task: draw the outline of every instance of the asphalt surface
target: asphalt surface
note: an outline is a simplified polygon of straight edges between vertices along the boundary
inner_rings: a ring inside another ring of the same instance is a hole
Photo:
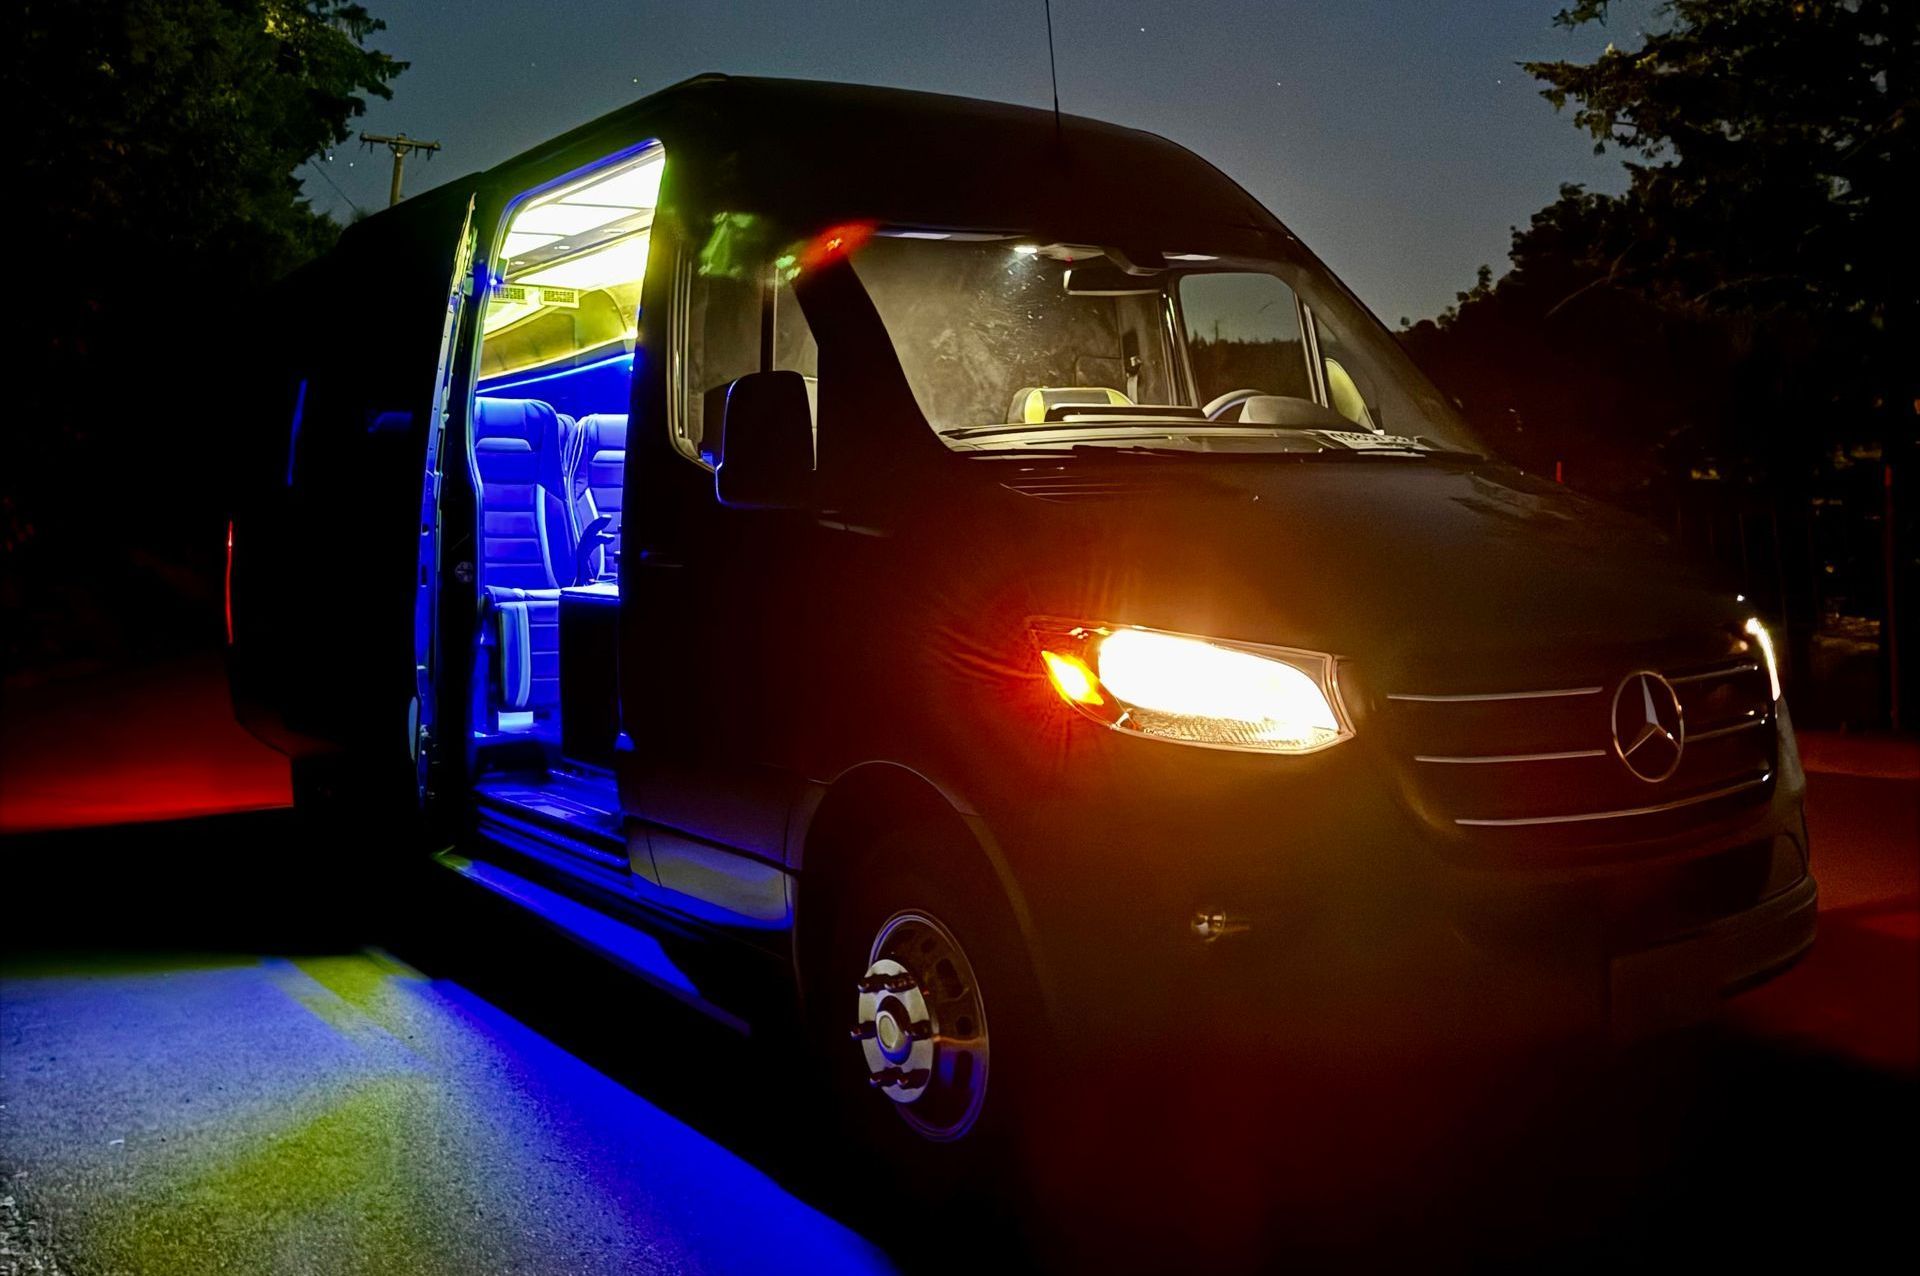
[[[764,1120],[786,1134],[795,1125],[784,1088],[751,1082],[766,1063],[739,1040],[450,881],[447,891],[408,899],[443,915],[416,919],[414,947],[443,972],[433,975],[358,939],[395,921],[351,879],[328,875],[306,833],[277,814],[149,827],[139,839],[71,835],[12,846],[63,863],[38,875],[71,884],[88,860],[116,860],[140,888],[92,898],[87,916],[26,918],[0,976],[0,1273],[10,1246],[19,1272],[721,1272],[893,1270],[879,1248],[783,1186],[735,1148],[765,1153]],[[183,876],[158,866],[186,854],[220,863],[222,873]],[[248,878],[251,859],[289,856],[305,864]]]
[[[1342,1176],[1306,1184],[1289,1149],[1299,1097],[1257,1088],[1202,1117],[1176,1097],[1133,1092],[1110,1107],[1106,1148],[1150,1149],[1138,1157],[1068,1156],[1072,1192],[1018,1220],[900,1203],[821,1118],[817,1101],[778,1049],[741,1041],[454,880],[400,891],[365,865],[381,849],[315,834],[281,811],[17,834],[0,843],[0,1273],[874,1272],[953,1264],[978,1269],[1261,1267],[1563,1270],[1691,1263],[1863,1267],[1914,1249],[1920,1085],[1920,772],[1911,743],[1809,737],[1810,819],[1823,892],[1820,942],[1809,960],[1694,1033],[1588,1069],[1514,1070],[1457,1120],[1435,1124],[1420,1148],[1392,1137],[1399,1120],[1354,1121]],[[7,727],[10,794],[39,792],[21,767],[60,768],[59,752],[23,746],[16,716]],[[269,805],[276,776],[256,765],[237,805]],[[177,795],[184,815],[218,805],[219,793],[198,779]],[[173,757],[176,775],[221,775],[219,762]],[[139,799],[167,811],[166,784]],[[1367,1207],[1328,1223],[1351,1198]]]

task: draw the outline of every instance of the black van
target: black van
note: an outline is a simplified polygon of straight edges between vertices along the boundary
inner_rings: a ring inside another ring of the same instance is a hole
[[[422,814],[439,862],[598,947],[663,989],[744,1030],[797,1007],[874,1118],[937,1143],[980,1143],[1071,1040],[1080,1061],[1204,1023],[1282,1038],[1297,1055],[1337,1058],[1381,1025],[1632,1035],[1676,1021],[1791,964],[1814,936],[1802,777],[1766,628],[1645,526],[1495,460],[1366,310],[1285,227],[1217,169],[1158,136],[1018,107],[886,89],[702,76],[356,225],[277,294],[252,372],[229,564],[232,692],[242,721],[294,759],[297,795]]]

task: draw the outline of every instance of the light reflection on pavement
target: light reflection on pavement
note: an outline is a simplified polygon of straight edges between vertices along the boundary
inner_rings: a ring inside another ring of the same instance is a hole
[[[128,961],[12,967],[0,988],[0,1145],[11,1191],[67,1262],[80,1270],[490,1272],[891,1271],[881,1252],[729,1151],[455,983],[424,978],[378,951],[309,959],[169,959],[145,968]]]

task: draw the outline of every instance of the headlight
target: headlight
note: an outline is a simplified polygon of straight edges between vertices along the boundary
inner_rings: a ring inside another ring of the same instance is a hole
[[[1768,675],[1772,702],[1777,704],[1783,697],[1776,654],[1769,634],[1765,626],[1756,618],[1750,618],[1745,625],[1745,632],[1755,640],[1761,654]]]
[[[1133,627],[1037,622],[1034,627],[1042,664],[1059,696],[1079,711],[1114,729],[1186,744],[1274,753],[1305,754],[1334,744],[1353,734],[1339,709],[1331,658],[1323,654],[1216,641]]]

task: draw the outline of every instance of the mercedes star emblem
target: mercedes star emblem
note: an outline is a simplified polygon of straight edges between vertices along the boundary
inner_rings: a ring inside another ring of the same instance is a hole
[[[1612,707],[1613,750],[1630,772],[1647,783],[1658,783],[1670,777],[1679,766],[1684,747],[1685,734],[1681,704],[1671,684],[1657,672],[1641,671],[1627,675],[1616,690]]]

